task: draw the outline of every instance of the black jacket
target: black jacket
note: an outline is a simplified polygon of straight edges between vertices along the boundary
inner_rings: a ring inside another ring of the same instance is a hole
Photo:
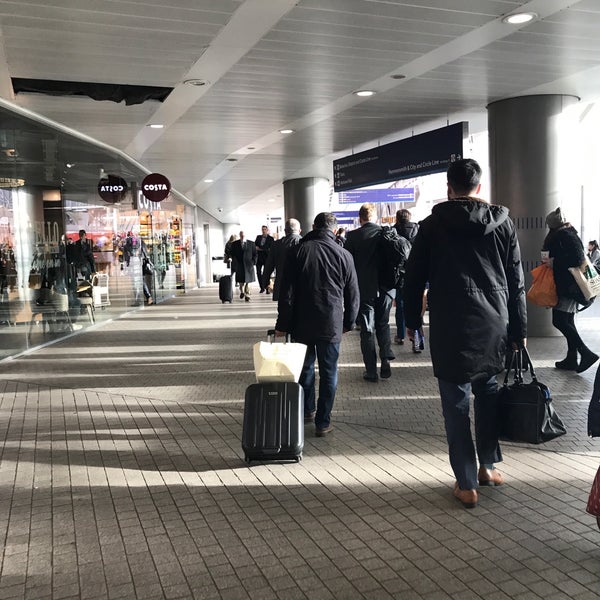
[[[431,215],[422,222],[413,243],[406,270],[404,302],[407,328],[416,329],[422,325],[422,299],[425,283],[429,280],[430,344],[434,373],[437,378],[456,383],[466,383],[478,375],[492,376],[503,370],[508,338],[514,342],[526,337],[526,306],[523,274],[519,246],[514,225],[508,217],[508,208],[466,198],[440,203],[434,207]]]
[[[341,342],[343,330],[352,330],[357,316],[359,305],[359,294],[356,274],[351,255],[343,248],[336,243],[334,233],[328,230],[313,230],[301,239],[300,243],[288,252],[279,293],[277,330],[291,333],[293,340],[309,344],[319,341]]]
[[[396,223],[394,226],[397,231],[399,235],[403,237],[412,243],[418,232],[419,227],[418,223],[405,221],[405,222]]]
[[[352,255],[358,278],[361,299],[366,302],[370,301],[377,297],[379,290],[379,266],[381,261],[380,254],[379,243],[381,228],[378,224],[371,222],[366,222],[359,228],[348,232],[344,248]]]
[[[273,291],[273,300],[278,301],[282,278],[286,259],[288,251],[299,243],[301,239],[301,235],[294,233],[290,233],[280,239],[276,240],[272,246],[267,258],[263,275],[263,284],[266,288],[274,270],[276,274]]]
[[[569,291],[569,288],[573,287],[574,279],[568,268],[580,266],[585,261],[585,254],[581,240],[573,227],[568,225],[549,231],[544,241],[543,250],[549,251],[550,258],[553,258],[553,271],[557,292],[558,298],[571,298],[573,295],[573,290]]]

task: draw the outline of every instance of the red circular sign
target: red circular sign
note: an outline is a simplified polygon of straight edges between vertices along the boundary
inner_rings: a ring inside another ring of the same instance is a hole
[[[157,173],[153,173],[146,176],[142,182],[141,187],[143,195],[149,200],[153,202],[159,202],[165,199],[169,194],[171,189],[171,185],[168,179],[164,175]]]
[[[113,204],[120,202],[124,197],[128,190],[126,181],[119,176],[111,175],[107,175],[98,182],[98,192],[101,198],[106,202]]]

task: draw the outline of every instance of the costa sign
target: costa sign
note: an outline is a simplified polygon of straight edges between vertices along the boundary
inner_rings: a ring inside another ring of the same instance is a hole
[[[120,202],[124,197],[128,190],[127,184],[125,180],[118,176],[112,175],[108,175],[98,182],[98,193],[102,199],[106,202],[113,204]]]
[[[165,199],[169,194],[171,189],[171,185],[168,179],[164,175],[157,173],[153,173],[146,176],[142,182],[141,187],[143,195],[149,200],[153,202],[159,202]]]

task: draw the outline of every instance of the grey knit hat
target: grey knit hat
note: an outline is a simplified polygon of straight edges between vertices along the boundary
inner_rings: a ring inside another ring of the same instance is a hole
[[[566,219],[562,215],[560,207],[559,207],[548,214],[546,218],[546,225],[551,229],[556,229],[560,227],[566,223]]]

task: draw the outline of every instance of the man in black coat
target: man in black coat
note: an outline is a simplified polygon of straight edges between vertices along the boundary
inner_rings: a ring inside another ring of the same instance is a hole
[[[84,279],[89,279],[96,270],[94,257],[92,247],[86,236],[86,231],[82,229],[79,232],[79,239],[67,249],[69,250],[67,260],[75,267],[75,273],[79,272]]]
[[[519,245],[514,225],[509,218],[507,208],[489,204],[477,198],[480,188],[481,168],[472,158],[452,162],[447,173],[449,200],[433,207],[432,214],[423,221],[414,240],[406,271],[404,300],[407,327],[417,330],[422,324],[421,308],[425,284],[429,280],[430,344],[434,373],[438,380],[449,448],[450,461],[457,480],[453,494],[469,509],[477,504],[477,485],[500,485],[504,480],[493,464],[502,460],[496,425],[497,391],[496,375],[502,371],[508,342],[516,349],[525,345],[527,319],[524,282]],[[475,420],[476,452],[474,447],[470,428],[469,401],[472,390],[475,397]]]
[[[352,330],[358,312],[359,302],[359,292],[355,269],[351,255],[336,243],[334,232],[338,222],[332,213],[320,213],[315,217],[313,230],[301,239],[300,243],[288,252],[281,285],[276,326],[277,335],[291,334],[293,340],[307,345],[307,352],[299,381],[304,391],[304,412],[305,422],[310,422],[314,419],[317,437],[323,437],[332,431],[330,415],[334,402],[338,379],[337,368],[342,333]],[[319,389],[318,400],[315,404],[315,357],[319,365]]]
[[[360,328],[361,350],[366,371],[362,377],[367,381],[378,382],[376,341],[378,346],[381,363],[380,375],[383,379],[391,377],[390,361],[395,358],[391,348],[391,337],[389,323],[389,316],[395,295],[395,290],[384,289],[379,280],[379,268],[382,261],[379,244],[381,228],[376,222],[377,214],[375,204],[365,203],[359,210],[359,220],[361,227],[348,233],[344,248],[352,254],[357,273],[360,291],[359,323]]]
[[[284,228],[285,236],[279,239],[274,242],[269,253],[264,267],[263,276],[263,286],[268,292],[271,275],[275,270],[275,280],[273,290],[273,301],[278,301],[285,263],[288,251],[299,243],[301,239],[301,226],[297,219],[291,218],[286,220]]]
[[[262,234],[256,237],[255,243],[257,255],[256,263],[256,270],[257,278],[260,288],[260,293],[269,292],[268,281],[264,282],[263,271],[264,267],[273,244],[275,240],[269,233],[268,227],[266,225],[261,227]]]

